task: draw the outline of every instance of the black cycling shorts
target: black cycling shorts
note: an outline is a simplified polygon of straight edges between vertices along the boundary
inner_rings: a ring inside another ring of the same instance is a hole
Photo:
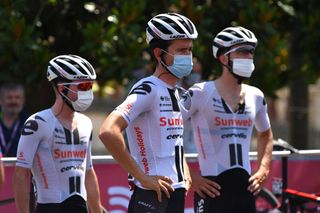
[[[218,183],[221,187],[220,196],[213,198],[207,196],[205,199],[201,198],[195,191],[194,196],[194,209],[195,213],[207,213],[211,212],[218,213],[256,213],[255,199],[252,193],[247,189],[249,185],[248,181],[250,176],[244,169],[237,168],[235,169],[231,169],[224,172],[217,176],[204,176],[207,178]]]
[[[75,195],[70,197],[61,203],[52,203],[42,204],[38,203],[36,208],[35,213],[88,213],[88,209],[86,203],[86,202],[81,196]]]
[[[179,188],[174,190],[176,191],[170,193],[170,198],[168,199],[162,191],[162,202],[160,203],[157,198],[157,193],[152,190],[148,190],[137,187],[135,187],[129,203],[128,209],[128,213],[184,213],[185,195],[185,188]]]

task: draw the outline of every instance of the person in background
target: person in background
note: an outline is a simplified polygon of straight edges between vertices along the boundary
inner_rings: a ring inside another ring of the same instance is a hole
[[[28,212],[29,196],[29,175],[31,171],[34,178],[37,191],[37,198],[36,213],[88,213],[87,202],[91,212],[96,213],[101,213],[102,211],[98,181],[92,163],[91,154],[92,132],[92,122],[88,117],[81,113],[87,109],[91,104],[93,100],[93,93],[92,88],[96,75],[95,71],[91,64],[85,59],[75,55],[60,55],[50,60],[47,72],[47,79],[51,84],[55,93],[55,101],[52,107],[36,113],[28,118],[22,130],[17,153],[17,161],[14,173],[14,192],[17,209],[19,213]]]
[[[25,97],[24,93],[24,89],[22,85],[14,83],[5,83],[0,86],[0,146],[4,157],[15,157],[16,155],[19,140],[20,136],[20,132],[23,126],[25,121],[28,117],[28,115],[24,109]]]
[[[99,137],[116,161],[132,175],[130,182],[133,187],[133,193],[129,202],[128,213],[134,213],[154,212],[179,213],[184,212],[185,194],[190,187],[190,176],[184,155],[183,144],[183,123],[178,103],[178,97],[175,87],[178,80],[190,74],[192,67],[192,56],[193,40],[197,38],[198,34],[194,24],[185,16],[175,13],[165,13],[154,16],[148,23],[146,29],[147,41],[150,45],[152,53],[157,64],[153,75],[140,79],[132,88],[125,101],[116,108],[106,119],[101,127]],[[128,137],[129,153],[122,133],[125,129]]]
[[[228,27],[217,34],[213,42],[213,55],[220,63],[223,71],[221,76],[216,80],[195,84],[185,93],[181,102],[182,114],[185,119],[191,118],[201,174],[194,171],[190,171],[195,191],[194,198],[194,206],[195,212],[236,213],[256,213],[254,197],[260,190],[269,173],[273,144],[273,136],[267,110],[267,104],[262,91],[255,87],[243,83],[243,80],[250,78],[254,69],[253,61],[257,40],[254,34],[249,30],[242,27]],[[251,172],[249,154],[253,128],[257,129],[257,138],[258,166],[256,171]]]

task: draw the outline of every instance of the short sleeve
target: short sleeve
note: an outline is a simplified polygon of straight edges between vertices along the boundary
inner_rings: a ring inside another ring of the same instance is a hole
[[[153,105],[155,102],[156,94],[156,90],[155,85],[151,82],[143,82],[133,87],[133,88],[127,97],[125,101],[116,108],[115,111],[121,114],[124,119],[129,123],[139,116],[142,113],[151,110]]]
[[[21,167],[30,168],[32,167],[32,163],[36,152],[38,148],[39,144],[42,140],[43,139],[43,135],[47,135],[48,128],[45,128],[44,126],[46,122],[44,119],[36,115],[29,118],[28,118],[23,127],[21,131],[21,135],[18,146],[17,153],[17,160],[16,165]]]
[[[258,101],[257,106],[260,106],[257,112],[255,120],[255,126],[258,131],[261,132],[267,131],[271,126],[267,110],[267,103],[264,97],[260,97],[256,100]]]

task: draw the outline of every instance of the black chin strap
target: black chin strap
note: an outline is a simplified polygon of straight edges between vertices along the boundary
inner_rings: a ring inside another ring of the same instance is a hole
[[[64,103],[72,110],[75,111],[75,110],[72,105],[70,99],[69,101],[66,97],[68,93],[68,89],[66,88],[64,88],[62,92],[63,94],[63,95],[60,93],[57,87],[57,85],[55,85],[58,92],[62,98]],[[65,86],[69,88],[69,85]]]
[[[237,79],[237,83],[240,84],[242,84],[243,80],[247,79],[248,78],[244,77],[238,75],[233,72],[232,67],[232,61],[230,59],[230,54],[227,55],[228,59],[228,65],[226,65],[220,62],[222,65],[226,67],[233,76]]]
[[[166,67],[168,66],[165,62],[164,58],[164,54],[162,53],[166,53],[165,54],[167,53],[161,50],[161,61],[160,62],[162,66],[166,69],[166,71],[175,77],[177,77]]]

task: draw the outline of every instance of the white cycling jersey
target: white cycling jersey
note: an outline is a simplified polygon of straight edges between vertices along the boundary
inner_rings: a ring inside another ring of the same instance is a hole
[[[22,130],[17,153],[17,161],[16,165],[22,167],[31,169],[34,178],[36,182],[37,192],[37,203],[60,203],[72,195],[79,195],[87,201],[87,196],[85,188],[85,172],[92,168],[91,152],[92,126],[91,120],[86,116],[79,113],[75,113],[75,119],[77,122],[77,128],[71,131],[63,127],[62,125],[54,115],[51,109],[47,109],[30,116],[26,122]]]
[[[255,87],[243,84],[244,98],[244,103],[240,105],[237,112],[233,112],[232,110],[219,94],[213,81],[199,83],[191,87],[180,102],[183,106],[182,114],[185,119],[191,117],[195,143],[198,153],[198,159],[202,176],[216,176],[229,169],[236,168],[243,168],[251,175],[251,170],[249,156],[250,144],[254,124],[256,129],[261,132],[268,130],[271,126],[267,112],[267,105],[262,92]]]
[[[139,81],[135,84],[124,102],[116,108],[116,112],[120,113],[127,122],[128,126],[126,130],[130,152],[132,156],[145,174],[150,175],[165,175],[171,178],[174,182],[172,185],[173,188],[185,187],[183,168],[183,122],[181,114],[173,87],[172,87],[154,76],[150,76]],[[134,182],[137,186],[142,187],[138,181],[134,178]]]

